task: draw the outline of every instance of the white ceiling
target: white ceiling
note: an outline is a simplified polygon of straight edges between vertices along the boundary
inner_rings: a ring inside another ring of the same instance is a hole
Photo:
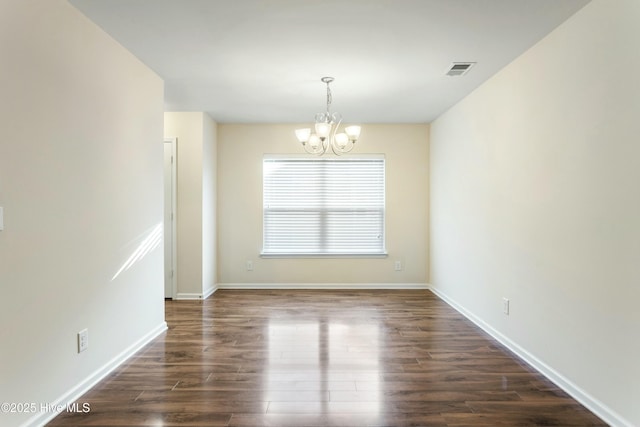
[[[334,76],[332,110],[341,112],[347,122],[414,123],[430,122],[538,41],[586,4],[588,0],[173,0],[70,0],[70,2],[117,40],[165,80],[165,110],[170,111],[206,111],[218,122],[290,123],[311,121],[315,113],[325,110],[326,87],[319,79],[324,76]],[[451,62],[478,62],[464,77],[445,77]]]

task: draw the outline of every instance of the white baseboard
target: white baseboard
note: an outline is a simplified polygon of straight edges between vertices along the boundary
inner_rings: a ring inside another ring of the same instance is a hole
[[[214,286],[209,288],[202,293],[177,293],[175,300],[202,300],[207,298],[215,292],[219,287]]]
[[[428,285],[432,292],[441,299],[461,314],[479,327],[535,369],[607,423],[613,427],[634,427],[631,423],[616,413],[606,405],[569,380],[560,373],[542,361],[525,349],[498,331],[467,309],[431,285]]]
[[[205,290],[205,291],[203,294],[203,299],[205,299],[207,298],[217,291],[218,287],[217,287],[214,285]]]
[[[186,293],[182,292],[176,294],[176,300],[199,300],[203,299],[203,294],[199,293]]]
[[[163,322],[100,368],[65,393],[53,402],[52,407],[65,407],[74,403],[84,394],[142,348],[157,337],[167,329],[167,323]],[[43,426],[57,416],[60,413],[52,412],[42,412],[35,415],[24,423],[21,427],[36,427]]]
[[[428,285],[424,283],[217,283],[218,289],[251,289],[255,290],[262,289],[276,290],[283,289],[290,290],[290,289],[313,290],[335,290],[339,289],[350,290],[373,290],[378,289],[391,290],[395,289],[400,290],[420,289],[425,290],[429,289]]]

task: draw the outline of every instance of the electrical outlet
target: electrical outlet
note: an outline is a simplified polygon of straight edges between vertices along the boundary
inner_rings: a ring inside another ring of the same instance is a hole
[[[253,262],[251,260],[247,260],[246,263],[246,270],[249,271],[253,271]]]
[[[82,352],[88,349],[89,342],[88,339],[88,329],[84,329],[77,333],[78,347],[78,353]]]
[[[395,271],[401,271],[402,269],[402,262],[400,261],[395,261]]]
[[[509,299],[505,298],[503,298],[503,312],[505,315],[509,315]]]

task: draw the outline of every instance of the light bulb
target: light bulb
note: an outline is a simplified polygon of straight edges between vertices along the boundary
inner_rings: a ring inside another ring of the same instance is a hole
[[[320,143],[320,139],[318,135],[316,134],[311,134],[308,142],[312,149],[317,149]]]
[[[300,142],[304,144],[308,141],[311,133],[311,129],[307,128],[301,128],[303,129],[299,129],[295,130],[295,132],[296,136],[299,141]]]
[[[354,141],[358,139],[360,135],[361,129],[361,127],[357,125],[351,125],[353,126],[349,126],[345,127],[345,131],[348,136],[350,140]]]
[[[340,149],[344,149],[346,146],[349,140],[349,138],[346,133],[339,133],[335,135],[334,139],[336,144]]]
[[[329,136],[332,127],[330,123],[322,122],[315,124],[315,131],[319,138],[323,139]]]

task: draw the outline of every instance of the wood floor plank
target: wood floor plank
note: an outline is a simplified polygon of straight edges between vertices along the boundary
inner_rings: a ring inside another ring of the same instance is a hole
[[[440,427],[523,426],[606,426],[603,422],[428,291],[281,290],[257,291],[220,290],[205,301],[166,301],[166,318],[170,329],[112,373],[78,401],[91,404],[91,412],[81,414],[61,413],[49,426],[315,426],[429,426]]]

